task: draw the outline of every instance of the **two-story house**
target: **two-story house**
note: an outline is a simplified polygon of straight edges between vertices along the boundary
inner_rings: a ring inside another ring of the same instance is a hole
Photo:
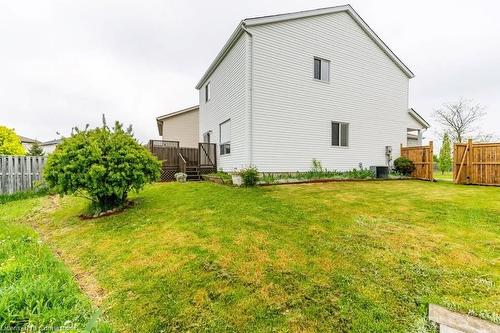
[[[349,5],[272,16],[244,19],[238,26],[196,86],[199,91],[199,130],[201,142],[218,143],[218,167],[228,171],[253,164],[262,171],[274,172],[308,170],[314,157],[329,169],[348,169],[360,166],[387,165],[386,147],[393,147],[393,159],[398,156],[400,143],[421,144],[421,132],[430,125],[408,106],[409,81],[415,74],[402,62]]]

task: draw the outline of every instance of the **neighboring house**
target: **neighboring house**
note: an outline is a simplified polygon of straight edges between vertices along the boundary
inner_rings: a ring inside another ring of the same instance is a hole
[[[179,141],[179,146],[186,147],[198,148],[199,138],[199,105],[181,110],[164,115],[157,118],[157,123],[159,134],[163,140],[170,141]]]
[[[56,139],[49,141],[40,143],[40,146],[43,150],[46,155],[52,153],[56,149],[57,145],[61,143],[62,141],[62,139]]]
[[[422,145],[422,136],[424,131],[430,127],[430,126],[414,109],[410,109],[408,113],[410,115],[409,120],[409,128],[407,128],[407,146],[417,146]]]
[[[264,17],[246,19],[241,22],[196,86],[199,91],[199,141],[217,143],[217,167],[229,171],[253,164],[262,172],[302,171],[310,169],[312,158],[318,159],[328,169],[350,169],[360,166],[387,165],[389,160],[386,152],[387,146],[392,147],[392,159],[399,157],[399,144],[412,143],[421,143],[422,131],[428,127],[427,122],[408,106],[409,80],[415,76],[410,70],[371,29],[349,5]],[[165,135],[165,127],[162,127],[164,138],[177,139]]]
[[[39,142],[37,140],[28,138],[23,136],[18,136],[20,139],[21,143],[26,150],[27,152],[35,142]]]
[[[22,144],[26,150],[27,151],[29,151],[32,146],[36,141],[43,150],[45,154],[46,155],[52,153],[55,149],[58,144],[61,143],[62,139],[57,139],[49,141],[43,142],[41,142],[37,140],[28,138],[23,136],[19,136],[20,139]]]

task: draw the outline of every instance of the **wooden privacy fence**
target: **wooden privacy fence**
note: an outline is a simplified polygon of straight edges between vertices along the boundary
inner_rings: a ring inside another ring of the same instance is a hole
[[[474,143],[469,139],[467,143],[459,143],[454,145],[453,160],[453,178],[455,183],[460,184],[467,184],[490,185],[500,186],[500,143]]]
[[[428,146],[420,146],[404,147],[401,143],[400,150],[400,155],[407,158],[413,162],[416,168],[414,172],[411,175],[412,177],[425,180],[433,180],[433,143],[434,142],[430,141]]]
[[[20,156],[0,155],[0,194],[9,194],[30,189],[34,186],[37,181],[41,180],[41,174],[47,158],[40,156]]]

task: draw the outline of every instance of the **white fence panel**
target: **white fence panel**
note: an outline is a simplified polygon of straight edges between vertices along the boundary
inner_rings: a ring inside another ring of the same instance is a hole
[[[0,155],[0,194],[10,194],[26,190],[33,188],[36,183],[41,180],[43,168],[46,162],[46,157],[40,156],[20,156]]]

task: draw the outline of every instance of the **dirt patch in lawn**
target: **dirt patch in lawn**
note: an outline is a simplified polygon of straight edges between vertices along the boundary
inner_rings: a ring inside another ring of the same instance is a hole
[[[91,272],[82,268],[79,264],[77,260],[66,255],[60,250],[56,250],[56,255],[64,262],[66,266],[70,268],[78,285],[82,291],[91,301],[95,306],[100,307],[105,297],[105,291],[99,284]]]
[[[49,197],[42,205],[41,208],[34,211],[28,216],[27,221],[37,232],[40,238],[45,243],[49,245],[55,254],[70,270],[82,292],[89,298],[94,305],[98,307],[101,305],[105,295],[104,289],[99,284],[91,272],[82,268],[76,258],[72,258],[61,250],[53,248],[45,233],[41,232],[40,227],[40,223],[51,223],[45,215],[58,209],[60,205],[60,196],[54,195]]]

